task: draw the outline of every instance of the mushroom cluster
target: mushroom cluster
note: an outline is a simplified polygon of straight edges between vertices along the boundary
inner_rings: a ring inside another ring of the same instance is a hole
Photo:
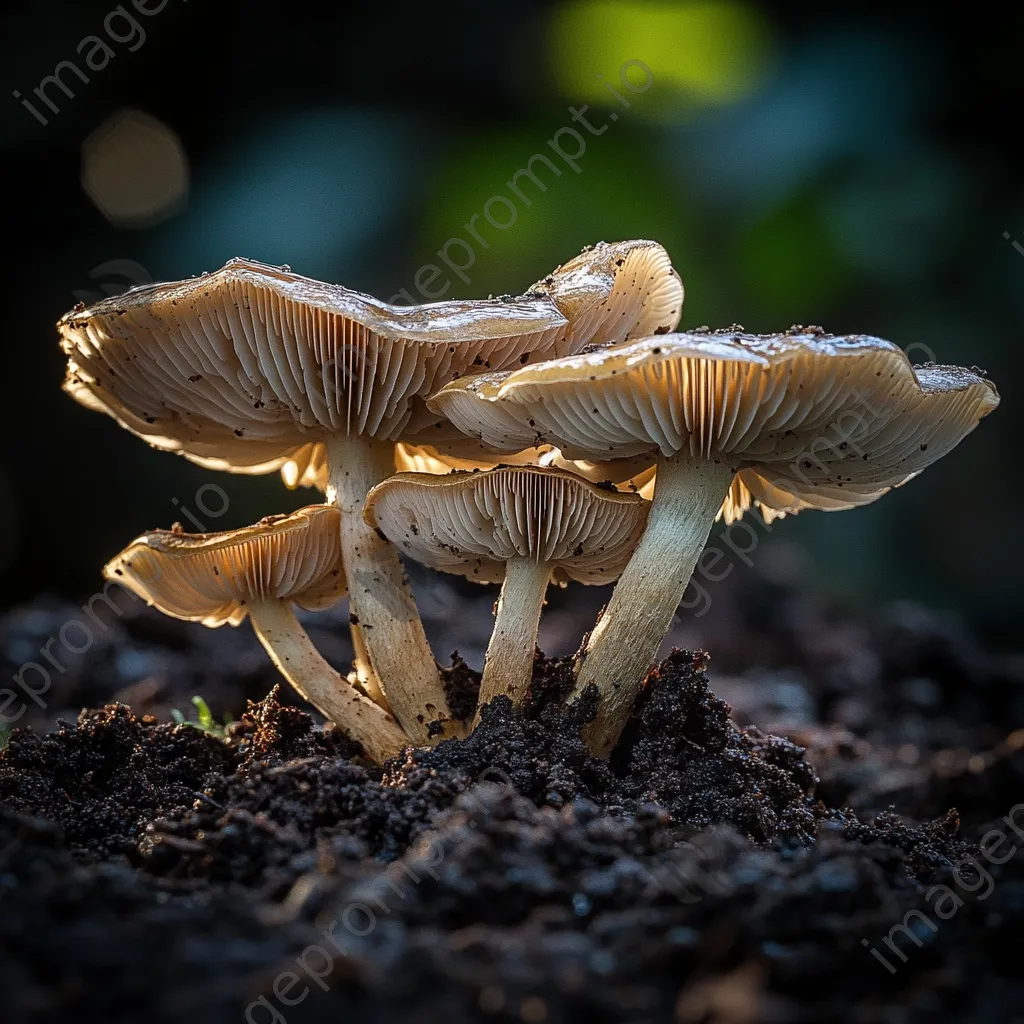
[[[149,443],[212,468],[241,473],[280,472],[287,486],[316,485],[327,502],[239,530],[201,536],[160,530],[139,537],[105,571],[168,614],[213,626],[249,620],[276,665],[293,686],[379,761],[410,745],[463,736],[479,722],[480,708],[500,694],[520,705],[529,693],[539,619],[549,583],[618,584],[576,660],[575,698],[596,686],[599,710],[583,736],[597,755],[610,752],[647,677],[716,517],[732,521],[756,504],[766,516],[861,506],[905,482],[954,447],[999,401],[994,385],[973,369],[911,365],[899,347],[871,336],[830,336],[815,328],[754,337],[737,328],[677,333],[684,288],[662,245],[643,240],[592,246],[518,297],[394,307],[363,294],[242,259],[188,282],[149,285],[67,314],[58,325],[68,362],[65,390],[85,406],[105,412]],[[397,552],[429,566],[502,587],[475,715],[470,723],[454,720]],[[326,664],[290,609],[332,605],[348,592],[355,664],[347,680]]]

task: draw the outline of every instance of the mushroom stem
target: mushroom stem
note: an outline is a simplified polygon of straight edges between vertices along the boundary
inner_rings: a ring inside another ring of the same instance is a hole
[[[394,546],[365,523],[361,514],[368,491],[394,473],[394,444],[367,437],[336,434],[327,441],[329,484],[327,498],[340,508],[342,555],[349,583],[350,609],[362,632],[365,651],[393,714],[409,735],[419,744],[430,744],[460,731],[451,717],[438,667],[431,652],[406,576]]]
[[[570,699],[579,698],[592,683],[599,689],[597,718],[584,729],[583,736],[596,756],[606,756],[616,743],[667,632],[733,478],[732,468],[681,453],[659,460],[653,501],[645,530],[606,607],[592,631],[577,666],[576,683]]]
[[[532,680],[534,657],[540,617],[551,575],[551,567],[545,562],[538,562],[526,557],[515,557],[506,562],[506,573],[498,601],[494,628],[486,653],[477,710],[472,728],[479,723],[482,707],[498,696],[507,695],[516,707],[522,703]]]
[[[386,711],[390,712],[390,708],[384,695],[379,680],[374,672],[367,653],[363,631],[357,622],[350,622],[350,632],[353,651],[353,666],[356,678],[372,700]]]
[[[296,691],[336,724],[351,738],[359,743],[368,757],[378,763],[398,754],[410,741],[393,717],[360,693],[329,665],[313,644],[289,605],[279,599],[250,604],[249,613],[255,633],[278,669]]]

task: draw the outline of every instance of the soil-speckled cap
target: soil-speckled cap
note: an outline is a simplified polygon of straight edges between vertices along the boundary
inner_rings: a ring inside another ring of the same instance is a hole
[[[158,530],[140,536],[104,567],[105,578],[121,583],[167,615],[210,626],[237,625],[246,618],[248,603],[270,599],[288,601],[310,610],[329,608],[348,592],[340,550],[340,514],[334,506],[316,504],[287,515],[270,516],[247,528],[208,534],[188,534],[175,530]]]
[[[58,325],[68,362],[65,390],[84,405],[105,412],[156,447],[177,451],[213,468],[263,473],[277,467],[317,437],[338,431],[390,439],[398,437],[413,413],[413,401],[472,368],[519,366],[531,359],[570,353],[569,323],[550,299],[540,295],[519,299],[448,302],[412,307],[393,306],[349,289],[304,278],[282,269],[236,258],[218,272],[182,282],[145,286],[64,316]]]
[[[637,495],[602,489],[567,471],[526,467],[503,467],[485,472],[437,475],[410,473],[397,474],[369,492],[363,518],[409,556],[426,565],[483,583],[503,581],[506,561],[518,557],[551,564],[554,582],[576,581],[589,584],[613,582],[625,566],[645,525],[649,503]]]
[[[633,338],[666,333],[675,329],[681,318],[684,294],[682,281],[663,246],[650,240],[632,240],[615,243],[600,242],[583,250],[580,254],[534,285],[530,292],[550,295],[572,325],[572,344],[575,350],[591,342],[601,345],[616,344]]]
[[[951,450],[999,403],[995,385],[973,370],[937,365],[912,366],[901,348],[871,336],[830,336],[816,329],[795,328],[780,335],[754,336],[737,329],[661,335],[513,371],[457,380],[430,399],[427,406],[467,434],[500,451],[547,443],[558,446],[567,458],[605,459],[657,451],[666,457],[681,452],[728,464],[739,474],[722,511],[731,520],[756,500],[769,516],[812,508],[835,510],[866,504],[906,481]]]
[[[397,440],[407,428],[415,431],[423,397],[462,374],[511,367],[579,351],[605,321],[646,322],[643,304],[623,307],[622,290],[631,278],[605,272],[588,275],[575,265],[564,289],[560,270],[549,278],[555,283],[520,298],[441,302],[411,307],[391,305],[350,289],[301,277],[286,269],[235,258],[218,271],[179,283],[147,285],[65,315],[57,324],[68,361],[64,389],[83,405],[108,414],[155,447],[176,451],[210,468],[253,473],[271,472],[299,455],[310,441],[340,432]],[[578,312],[579,323],[571,323],[557,304]]]

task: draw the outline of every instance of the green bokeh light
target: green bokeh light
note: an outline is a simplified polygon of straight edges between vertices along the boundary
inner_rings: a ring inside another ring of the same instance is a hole
[[[677,2],[651,2],[647,0],[583,0],[564,5],[555,12],[550,25],[548,52],[552,72],[559,89],[570,98],[606,105],[619,103],[608,84],[629,98],[627,78],[634,88],[643,84],[644,70],[631,62],[641,62],[649,68],[655,84],[642,115],[666,118],[694,106],[732,103],[753,92],[764,79],[772,49],[768,29],[758,7],[729,0],[681,0]]]

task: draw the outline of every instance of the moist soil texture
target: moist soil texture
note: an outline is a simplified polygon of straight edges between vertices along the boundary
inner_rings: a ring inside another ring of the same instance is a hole
[[[807,599],[779,592],[768,606],[746,607],[700,651],[675,650],[651,675],[613,758],[595,761],[578,738],[594,701],[563,707],[572,665],[537,654],[530,700],[521,711],[499,698],[473,735],[375,767],[352,744],[292,701],[246,630],[204,630],[137,610],[101,631],[85,656],[21,675],[42,694],[26,703],[0,757],[0,997],[6,1022],[408,1022],[807,1022],[1024,1021],[1024,981],[1018,945],[1024,924],[1024,663],[985,654],[952,622],[913,605],[894,606],[863,622],[824,612]],[[4,679],[11,678],[76,611],[53,601],[14,611],[0,626]],[[453,707],[469,714],[480,677],[456,656],[446,674]],[[167,711],[199,693],[226,728],[173,723]],[[339,619],[310,630],[337,663],[346,656]]]

